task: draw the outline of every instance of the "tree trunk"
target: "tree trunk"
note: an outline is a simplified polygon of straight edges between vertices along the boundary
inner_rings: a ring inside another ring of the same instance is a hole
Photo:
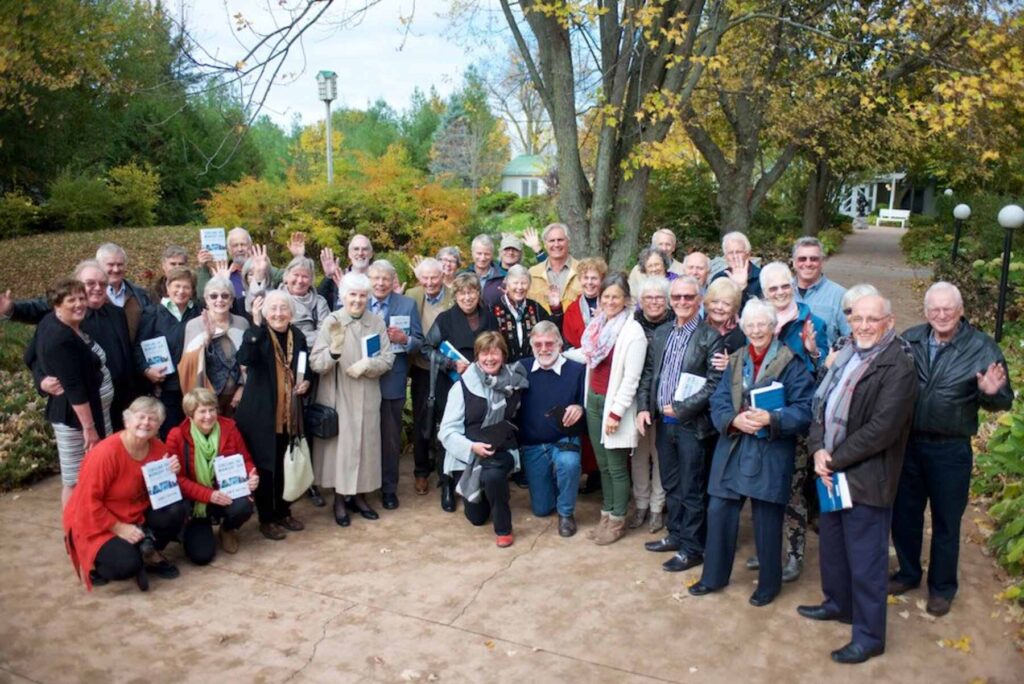
[[[636,253],[642,217],[645,206],[645,199],[650,177],[650,169],[642,166],[629,179],[621,181],[615,199],[615,222],[608,234],[611,239],[607,248],[610,270],[624,270],[631,256]]]
[[[817,157],[808,177],[802,220],[802,231],[804,235],[817,235],[824,226],[826,218],[825,212],[829,190],[834,178],[826,158]]]
[[[716,203],[719,209],[720,217],[720,231],[722,235],[734,231],[749,232],[753,211],[750,202],[752,191],[749,182],[749,175],[745,175],[740,171],[733,169],[731,173],[718,175],[718,190],[716,196]]]

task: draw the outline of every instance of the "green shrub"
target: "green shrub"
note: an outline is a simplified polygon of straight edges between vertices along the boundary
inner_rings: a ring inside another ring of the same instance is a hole
[[[114,198],[110,189],[103,180],[84,174],[75,174],[65,171],[52,184],[49,202],[46,206],[46,211],[57,227],[72,231],[93,230],[110,225],[114,211]]]
[[[929,265],[941,259],[949,257],[953,238],[946,228],[939,226],[921,226],[911,225],[901,239],[901,247],[905,257],[910,264]]]
[[[498,191],[480,197],[477,202],[477,211],[481,214],[489,214],[502,212],[508,209],[511,204],[520,198],[515,192],[502,192]]]
[[[26,369],[15,373],[0,369],[0,491],[26,485],[57,471],[57,455],[51,429],[44,417],[45,401],[34,389],[30,373]]]
[[[116,220],[119,225],[130,226],[143,226],[152,225],[155,219],[155,210],[161,198],[161,176],[149,167],[142,167],[132,162],[112,169],[108,172],[110,192],[112,196]]]
[[[39,207],[32,202],[31,198],[19,191],[14,191],[4,194],[0,200],[0,240],[30,233],[40,224],[41,214]]]

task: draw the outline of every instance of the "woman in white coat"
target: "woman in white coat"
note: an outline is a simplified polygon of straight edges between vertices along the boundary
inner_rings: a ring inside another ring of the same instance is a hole
[[[316,403],[334,407],[338,414],[339,431],[335,438],[313,440],[313,463],[316,483],[322,487],[333,488],[335,492],[333,511],[337,524],[344,527],[350,524],[348,511],[357,512],[365,519],[375,520],[379,517],[362,496],[379,488],[382,482],[380,419],[381,396],[379,378],[391,369],[395,359],[382,318],[366,310],[371,284],[366,275],[350,273],[343,277],[340,288],[343,307],[327,317],[319,331],[309,359],[310,370],[320,374]],[[379,349],[375,356],[365,357],[363,340],[375,335]]]
[[[624,535],[626,512],[630,494],[630,479],[627,462],[631,450],[637,446],[638,434],[634,427],[637,408],[636,393],[645,360],[647,339],[640,324],[633,318],[628,281],[622,273],[612,273],[602,280],[599,298],[599,312],[586,327],[581,340],[581,350],[587,366],[586,385],[587,422],[589,434],[601,474],[603,501],[600,525],[588,536],[596,543],[602,545],[613,543]]]

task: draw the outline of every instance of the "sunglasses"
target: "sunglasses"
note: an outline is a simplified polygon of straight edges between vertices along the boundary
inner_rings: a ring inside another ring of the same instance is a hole
[[[693,294],[671,294],[671,300],[675,302],[676,301],[685,300],[683,301],[691,302],[695,301],[699,295],[695,293]]]
[[[821,261],[823,259],[819,256],[799,256],[795,258],[795,262],[800,263],[807,262],[816,263]]]
[[[208,294],[206,298],[210,300],[217,300],[219,299],[224,300],[228,300],[232,299],[232,295],[228,293],[224,292],[214,292]]]
[[[777,292],[784,292],[792,290],[792,284],[787,283],[767,288],[766,291],[769,294],[773,294]]]

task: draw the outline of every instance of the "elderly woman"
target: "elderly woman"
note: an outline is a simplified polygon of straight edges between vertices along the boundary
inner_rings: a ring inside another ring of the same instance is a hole
[[[57,445],[62,485],[61,504],[65,507],[78,480],[80,467],[85,453],[112,432],[110,412],[114,389],[106,363],[106,355],[102,347],[83,331],[81,326],[87,311],[85,286],[79,280],[63,279],[56,282],[46,295],[52,311],[44,316],[26,353],[26,361],[37,375],[56,378],[63,390],[60,394],[47,394],[46,416],[54,431]]]
[[[661,481],[656,444],[656,426],[652,424],[640,438],[631,460],[632,491],[635,509],[627,524],[628,529],[640,528],[650,516],[649,530],[653,535],[664,527],[665,492]],[[672,318],[668,304],[670,283],[665,277],[652,275],[642,278],[638,294],[640,306],[633,316],[643,329],[649,345],[657,328]]]
[[[338,436],[332,438],[315,440],[313,451],[315,481],[320,487],[333,488],[335,493],[333,510],[336,523],[344,527],[351,523],[348,511],[357,512],[368,521],[379,517],[363,496],[381,487],[381,394],[379,378],[390,370],[395,360],[384,321],[366,308],[372,287],[369,278],[362,274],[348,273],[342,279],[340,286],[343,308],[329,315],[320,330],[310,356],[310,369],[320,375],[315,402],[337,409],[339,424]],[[368,358],[364,351],[364,340],[377,336],[380,352]]]
[[[292,324],[305,335],[307,347],[311,348],[317,338],[317,330],[329,314],[331,309],[326,299],[313,288],[315,273],[315,265],[312,259],[301,255],[292,259],[284,270],[280,289],[288,294],[292,299],[294,314]],[[249,300],[266,291],[268,287],[269,263],[265,250],[254,250],[252,273],[252,284],[246,300]]]
[[[755,298],[745,305],[740,324],[750,344],[733,353],[726,371],[710,399],[711,418],[720,435],[713,458],[709,487],[710,501],[707,517],[707,539],[701,580],[688,590],[693,596],[701,596],[724,588],[729,582],[735,556],[740,512],[746,498],[751,499],[757,556],[760,560],[760,571],[757,587],[750,599],[751,604],[758,607],[770,604],[781,590],[782,574],[781,550],[783,517],[792,479],[797,436],[806,434],[810,421],[814,382],[803,361],[774,335],[777,321],[775,308]],[[774,383],[781,383],[783,396],[778,409],[754,409],[750,394]]]
[[[510,267],[504,279],[504,293],[490,309],[497,322],[498,331],[504,338],[508,352],[507,362],[511,363],[532,354],[528,336],[538,322],[553,318],[542,305],[526,296],[530,288],[531,278],[528,269],[520,264]],[[560,312],[554,317],[554,324],[560,325],[562,316]]]
[[[713,280],[705,291],[703,305],[705,320],[724,338],[725,352],[722,357],[722,363],[718,370],[724,370],[728,362],[728,355],[745,345],[745,337],[739,325],[739,314],[743,293],[742,289],[731,280],[727,278]]]
[[[205,387],[213,391],[218,401],[218,410],[221,415],[231,417],[241,398],[244,382],[244,371],[236,357],[249,324],[245,318],[231,313],[234,299],[234,289],[229,279],[217,276],[206,282],[203,295],[205,307],[200,316],[189,321],[185,327],[183,351],[178,373],[182,392],[187,393],[197,387]]]
[[[294,310],[292,297],[282,290],[273,290],[253,301],[253,326],[246,333],[237,355],[238,362],[247,368],[246,388],[235,414],[238,428],[250,450],[260,480],[255,495],[261,533],[268,539],[279,540],[286,538],[286,531],[299,531],[305,528],[303,523],[291,515],[290,503],[283,498],[284,479],[283,458],[292,439],[301,434],[301,397],[309,390],[309,381],[299,375],[299,358],[307,353],[305,335],[291,324]]]
[[[209,388],[197,387],[184,395],[183,408],[187,417],[182,424],[172,429],[167,439],[167,452],[178,458],[183,467],[178,473],[178,482],[184,498],[192,503],[184,530],[182,541],[186,556],[197,565],[208,565],[215,557],[217,542],[213,532],[213,525],[219,523],[220,545],[226,553],[233,554],[239,549],[238,530],[252,516],[253,506],[251,496],[232,497],[220,490],[213,463],[216,458],[240,455],[244,463],[249,493],[255,491],[259,482],[258,473],[250,458],[248,449],[234,421],[218,415],[219,398]]]
[[[136,338],[135,356],[137,365],[151,385],[151,391],[164,404],[166,417],[159,434],[163,440],[173,426],[180,424],[184,417],[181,407],[182,396],[179,369],[183,351],[186,326],[193,319],[200,315],[200,308],[192,301],[195,279],[190,269],[174,269],[167,274],[167,295],[159,304],[147,307],[142,313]],[[166,339],[174,369],[168,374],[163,367],[150,367],[143,351],[142,342],[161,337]]]
[[[669,270],[672,260],[668,254],[654,247],[650,246],[642,249],[638,257],[637,265],[641,274],[645,277],[651,277],[655,276],[665,278],[671,281],[675,279],[678,275]]]
[[[139,397],[124,412],[125,429],[108,437],[92,448],[83,463],[79,481],[64,512],[63,521],[66,548],[77,573],[88,589],[116,580],[135,578],[140,591],[148,591],[150,571],[163,579],[174,579],[180,572],[160,553],[169,542],[179,537],[185,517],[186,505],[180,501],[155,510],[151,507],[142,470],[143,465],[168,457],[166,447],[157,437],[158,430],[165,417],[163,404],[153,397]],[[171,455],[171,472],[180,472],[180,461]]]
[[[462,375],[450,392],[441,424],[439,437],[446,450],[444,472],[449,479],[460,483],[459,492],[465,498],[464,511],[467,518],[474,526],[483,526],[491,517],[499,548],[511,546],[514,541],[509,500],[508,476],[519,468],[519,453],[514,418],[519,407],[521,391],[528,386],[526,372],[520,364],[506,365],[507,350],[502,334],[492,331],[481,333],[474,343],[474,362]]]
[[[447,246],[441,248],[437,253],[436,258],[440,262],[442,274],[443,283],[445,287],[452,287],[456,276],[460,269],[462,257],[459,248],[454,246]]]
[[[585,329],[581,343],[581,351],[587,370],[585,394],[588,430],[601,474],[603,501],[600,523],[589,537],[598,545],[612,544],[624,535],[630,488],[627,460],[630,452],[639,443],[634,421],[637,409],[636,395],[645,360],[647,339],[642,328],[631,315],[629,284],[624,274],[614,273],[603,279],[600,291],[600,309]]]
[[[480,280],[474,273],[460,273],[455,278],[452,286],[456,305],[438,315],[433,325],[428,332],[421,351],[431,362],[431,388],[428,402],[433,403],[434,408],[430,422],[439,420],[444,413],[446,400],[455,381],[453,377],[463,374],[475,359],[475,341],[480,334],[489,331],[497,331],[497,321],[481,302],[482,289]],[[440,480],[442,510],[455,512],[455,486],[457,482],[442,474]],[[444,341],[463,358],[453,359],[442,351]]]
[[[766,301],[775,308],[777,320],[775,334],[779,342],[789,347],[794,354],[804,362],[809,373],[815,375],[828,348],[827,327],[824,321],[811,313],[810,308],[804,303],[795,301],[793,279],[790,269],[782,262],[772,262],[763,267],[760,273],[760,283]],[[805,440],[800,440],[796,452],[796,463],[792,486],[791,499],[786,511],[786,534],[788,541],[787,561],[782,580],[788,582],[796,580],[802,572],[808,516],[808,504],[805,489],[811,467]]]
[[[566,308],[563,323],[563,337],[568,348],[579,348],[584,330],[596,313],[599,305],[599,295],[601,284],[608,272],[607,263],[599,257],[591,257],[578,261],[577,268],[582,289],[581,295]]]

